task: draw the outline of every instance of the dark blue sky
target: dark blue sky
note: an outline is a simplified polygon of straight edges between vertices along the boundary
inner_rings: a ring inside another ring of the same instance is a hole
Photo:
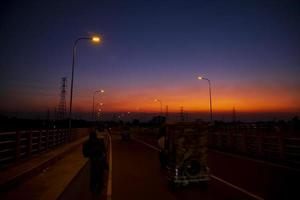
[[[200,110],[207,107],[207,99],[198,101],[197,99],[207,98],[207,86],[194,79],[201,74],[213,79],[216,110],[231,110],[233,105],[245,110],[271,110],[299,112],[300,108],[299,92],[300,86],[300,1],[263,1],[259,0],[233,1],[94,1],[60,1],[56,0],[38,1],[11,1],[3,4],[1,10],[0,64],[1,70],[1,110],[40,110],[57,105],[59,96],[59,83],[62,76],[70,76],[73,42],[77,37],[98,34],[103,37],[103,44],[96,46],[85,41],[79,42],[75,71],[75,107],[79,110],[88,110],[92,92],[100,87],[109,91],[106,97],[109,105],[106,109],[133,109],[138,105],[150,109],[154,106],[151,100],[154,96],[164,98],[166,103],[174,106],[173,110],[182,105],[191,110]],[[274,96],[277,101],[269,106],[270,99],[275,101]],[[199,101],[199,108],[194,104]]]

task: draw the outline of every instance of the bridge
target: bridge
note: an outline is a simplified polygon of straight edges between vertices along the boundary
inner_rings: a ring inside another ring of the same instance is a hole
[[[171,188],[159,164],[157,141],[157,129],[149,128],[131,128],[132,139],[127,141],[122,140],[118,129],[113,129],[109,132],[98,132],[99,136],[105,138],[107,148],[109,168],[105,177],[105,188],[100,195],[92,194],[89,190],[89,161],[82,156],[82,143],[87,139],[88,129],[74,129],[71,135],[65,130],[49,130],[9,132],[0,134],[1,144],[0,199],[111,199],[115,200],[131,199],[166,199],[226,199],[230,200],[247,199],[299,199],[298,184],[300,174],[299,163],[297,159],[300,139],[293,136],[283,136],[279,133],[274,134],[268,133],[261,134],[262,129],[255,127],[242,128],[238,127],[223,126],[214,130],[209,137],[208,165],[210,169],[210,180],[207,186],[197,185],[182,187],[175,190]]]

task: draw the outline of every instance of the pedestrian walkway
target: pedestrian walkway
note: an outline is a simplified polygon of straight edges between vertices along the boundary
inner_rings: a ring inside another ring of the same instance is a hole
[[[57,199],[80,170],[88,161],[82,156],[81,149],[81,144],[88,138],[85,137],[71,143],[67,144],[49,152],[20,164],[11,167],[0,172],[0,177],[1,199],[30,199],[34,200],[37,199]]]
[[[110,171],[105,171],[104,176],[104,186],[105,186],[101,192],[97,193],[92,193],[90,190],[90,162],[87,162],[81,170],[77,173],[76,177],[73,178],[72,181],[64,191],[59,197],[58,199],[61,200],[70,200],[68,199],[77,200],[83,200],[81,199],[88,200],[108,200],[111,194],[109,189],[108,185],[107,185],[109,177],[108,172]],[[104,137],[103,133],[98,134],[98,136],[103,137]]]

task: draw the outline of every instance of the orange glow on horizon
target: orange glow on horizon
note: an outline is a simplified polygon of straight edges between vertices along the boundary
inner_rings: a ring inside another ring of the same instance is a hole
[[[168,85],[164,87],[157,87],[156,85],[144,86],[135,86],[131,88],[113,87],[109,88],[105,87],[105,92],[100,95],[95,95],[95,104],[97,109],[101,108],[103,112],[160,112],[160,105],[154,99],[160,100],[162,104],[163,112],[168,105],[168,112],[179,112],[181,106],[188,112],[209,112],[209,96],[207,84],[201,82],[197,80],[190,85]],[[272,87],[261,87],[254,85],[235,85],[227,86],[223,84],[216,85],[212,84],[212,102],[213,112],[232,112],[233,106],[239,112],[283,112],[300,113],[300,94],[295,92],[297,88],[290,89],[285,87],[281,87],[276,85]],[[9,110],[36,111],[44,111],[48,109],[53,110],[57,105],[57,96],[54,95],[50,97],[45,95],[38,98],[34,98],[25,96],[22,97],[22,102],[8,102],[3,105]],[[76,90],[73,100],[73,106],[74,112],[91,112],[92,108],[93,90],[81,89],[83,90]],[[69,99],[67,95],[67,111]]]
[[[198,81],[198,84],[187,87],[176,87],[144,88],[137,91],[137,88],[133,88],[126,90],[113,89],[105,94],[105,99],[102,100],[105,102],[104,111],[126,111],[136,111],[137,106],[141,112],[160,112],[160,104],[155,103],[155,99],[159,100],[162,104],[164,111],[168,105],[168,112],[179,112],[181,106],[188,112],[209,112],[209,96],[207,84],[200,84]],[[212,92],[212,102],[213,112],[232,112],[233,107],[240,112],[300,112],[300,95],[291,90],[290,91],[285,88],[265,88],[246,85],[242,86],[236,86],[236,88],[229,88],[222,85],[219,86],[213,85]],[[88,105],[91,103],[85,102]]]
[[[275,111],[282,112],[295,112],[300,109],[300,105],[295,103],[293,98],[278,98],[277,95],[252,96],[252,99],[240,94],[238,95],[233,95],[228,93],[227,95],[213,95],[213,112],[231,112],[233,107],[240,112],[271,112]],[[132,94],[119,94],[117,99],[112,95],[101,100],[101,101],[105,102],[104,110],[114,112],[129,112],[127,111],[135,112],[137,109],[143,112],[160,112],[160,104],[158,104],[153,100],[156,95],[149,93],[151,94],[144,94],[140,95]],[[167,105],[169,112],[179,112],[181,105],[187,112],[205,112],[209,111],[209,98],[207,94],[198,95],[194,93],[186,93],[183,95],[173,95],[162,92],[166,95],[160,95],[159,98],[165,111]],[[90,100],[85,100],[77,100],[74,106],[81,110],[89,111]],[[232,96],[237,96],[237,98],[233,98]]]

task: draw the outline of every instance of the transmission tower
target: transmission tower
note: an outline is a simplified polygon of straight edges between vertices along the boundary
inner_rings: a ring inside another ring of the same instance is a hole
[[[168,106],[167,104],[166,106],[166,114],[165,112],[166,119],[167,119],[169,115]]]
[[[236,111],[235,107],[233,107],[232,114],[232,121],[235,122],[236,122]]]
[[[60,97],[58,109],[58,119],[63,120],[61,119],[65,119],[66,113],[66,87],[67,79],[66,77],[62,77],[61,84],[60,90],[61,88]]]
[[[185,120],[184,116],[184,112],[183,107],[182,105],[180,108],[180,120],[183,121]]]

